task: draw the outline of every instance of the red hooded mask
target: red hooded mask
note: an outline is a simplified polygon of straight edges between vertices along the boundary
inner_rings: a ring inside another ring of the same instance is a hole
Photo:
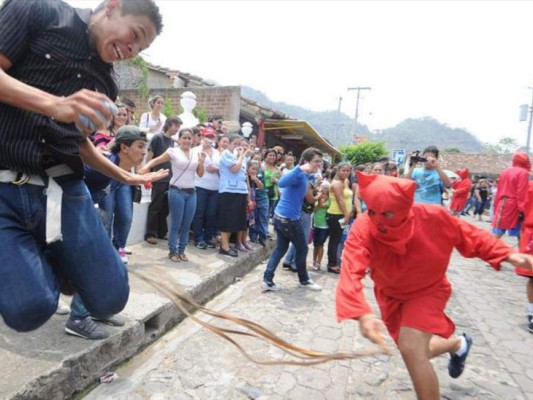
[[[411,239],[414,231],[414,220],[412,208],[416,186],[416,182],[406,179],[377,175],[368,175],[357,171],[360,192],[361,196],[367,205],[369,218],[371,222],[370,227],[371,235],[378,241],[389,247],[394,252],[401,255],[405,254],[407,242]]]
[[[469,173],[468,169],[464,169],[460,170],[456,170],[457,175],[462,179],[460,180],[464,180],[468,179],[469,175]]]
[[[518,151],[513,154],[512,161],[512,165],[516,167],[526,168],[529,172],[531,169],[531,163],[528,154],[522,151]]]

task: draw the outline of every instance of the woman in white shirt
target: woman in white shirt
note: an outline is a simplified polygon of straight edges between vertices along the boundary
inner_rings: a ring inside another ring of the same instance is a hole
[[[201,178],[204,174],[204,163],[206,156],[205,152],[192,152],[193,131],[187,128],[180,131],[178,142],[179,146],[174,148],[170,148],[160,156],[147,163],[140,171],[142,173],[148,172],[153,167],[161,163],[170,161],[172,168],[172,177],[168,196],[170,216],[169,239],[168,238],[169,252],[169,259],[174,262],[189,261],[184,252],[188,242],[191,223],[195,214],[196,206],[195,173]]]
[[[163,97],[157,95],[153,97],[149,100],[149,105],[151,109],[151,112],[146,112],[141,115],[139,126],[142,129],[147,132],[148,140],[155,134],[162,132],[162,129],[166,120],[166,117],[161,111],[164,105],[164,101]]]

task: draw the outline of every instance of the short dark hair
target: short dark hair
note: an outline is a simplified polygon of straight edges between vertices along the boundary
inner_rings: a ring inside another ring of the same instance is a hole
[[[161,32],[163,27],[162,18],[160,11],[158,7],[153,0],[121,0],[121,15],[143,15],[149,18],[154,25],[156,31],[156,35],[159,35]],[[98,5],[94,11],[96,13],[104,10],[107,0],[105,0]]]
[[[127,146],[127,147],[131,147],[135,141],[139,140],[137,139],[130,139],[122,141],[121,142],[114,146],[112,146],[110,150],[112,154],[116,154],[120,153],[121,149],[121,144],[123,144]]]
[[[216,114],[214,115],[210,117],[209,116],[208,122],[212,123],[214,121],[219,120],[223,120],[223,117],[220,115]]]
[[[316,148],[311,147],[306,149],[302,152],[300,159],[300,165],[304,162],[309,162],[316,156],[323,157],[323,153],[319,150]]]
[[[422,154],[433,153],[437,159],[439,156],[439,151],[437,147],[435,146],[427,146],[429,147],[425,148]]]
[[[125,98],[121,100],[121,103],[129,107],[137,108],[135,102],[130,99],[126,98]]]
[[[183,123],[182,120],[178,117],[171,117],[166,119],[163,128],[163,132],[166,132],[173,124],[180,125],[180,127]]]

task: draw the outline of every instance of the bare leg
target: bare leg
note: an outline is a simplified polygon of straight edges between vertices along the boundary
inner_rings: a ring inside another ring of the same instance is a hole
[[[533,277],[532,277],[528,279],[527,288],[527,295],[528,301],[529,303],[533,303]]]
[[[221,232],[221,245],[220,245],[222,249],[228,251],[230,247],[229,244],[229,237],[230,239],[231,232]]]
[[[316,260],[318,264],[321,264],[323,256],[324,250],[324,246],[322,245],[317,247],[317,253]]]
[[[461,343],[461,338],[457,337],[446,339],[439,336],[433,335],[429,343],[430,358],[433,358],[442,354],[447,353],[456,352],[459,350]]]
[[[411,378],[418,398],[420,400],[437,400],[440,398],[439,391],[439,385],[437,376],[430,361],[431,356],[430,348],[430,344],[433,334],[415,329],[402,326],[400,330],[398,341],[398,346]]]

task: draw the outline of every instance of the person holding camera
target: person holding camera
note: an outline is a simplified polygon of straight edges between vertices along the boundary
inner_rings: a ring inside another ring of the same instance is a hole
[[[443,171],[438,161],[439,151],[437,147],[433,146],[429,146],[423,151],[422,156],[419,156],[419,150],[411,154],[409,168],[405,176],[405,178],[414,180],[417,184],[414,201],[429,204],[442,204],[442,194],[445,188],[450,187],[452,183],[449,177]],[[423,168],[417,168],[417,164],[423,162]]]

